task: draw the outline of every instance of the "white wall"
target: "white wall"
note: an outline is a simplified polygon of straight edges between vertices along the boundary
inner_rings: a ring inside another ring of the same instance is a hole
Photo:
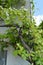
[[[30,0],[26,0],[25,8],[28,9],[30,9]]]
[[[30,65],[28,61],[24,60],[20,57],[18,56],[14,56],[13,53],[13,48],[11,47],[8,48],[7,57],[7,65]]]

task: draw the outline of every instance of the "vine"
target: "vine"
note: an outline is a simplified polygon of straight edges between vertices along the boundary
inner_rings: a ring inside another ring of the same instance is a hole
[[[4,9],[1,5],[0,8],[0,22],[2,19],[5,24],[4,25],[0,25],[0,27],[8,27],[8,30],[7,28],[6,33],[2,34],[0,34],[0,41],[1,43],[0,44],[2,49],[4,49],[4,48],[9,46],[9,45],[13,46],[14,50],[15,48],[14,55],[18,55],[27,60],[30,61],[31,64],[36,65],[43,65],[43,55],[42,57],[43,53],[43,39],[40,33],[39,32],[39,31],[37,27],[34,22],[35,21],[30,20],[29,15],[29,11],[28,10],[24,8],[20,8],[19,10],[11,7],[7,8],[9,7],[4,7]],[[32,2],[31,1],[31,3],[32,3]],[[33,7],[32,6],[32,8],[33,8]]]
[[[11,7],[14,8],[14,7],[17,8],[17,9],[20,8],[21,6],[24,6],[26,2],[25,0],[0,0],[0,4],[2,7],[8,8]],[[19,7],[20,6],[20,7]]]

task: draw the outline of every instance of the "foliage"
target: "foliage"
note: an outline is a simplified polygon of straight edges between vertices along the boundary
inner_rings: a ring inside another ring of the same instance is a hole
[[[43,20],[41,24],[40,22],[40,26],[39,24],[38,29],[39,33],[41,36],[42,43],[40,44],[42,44],[41,49],[42,50],[40,54],[40,57],[38,59],[37,64],[43,65],[43,47],[42,49],[43,45]],[[39,61],[39,59],[40,59],[40,60]]]
[[[0,0],[0,5],[7,8],[11,7],[14,8],[12,7],[19,8],[22,6],[26,5],[25,4],[25,0]],[[18,6],[19,6],[19,7],[18,7]]]
[[[3,8],[1,5],[0,8],[0,17],[3,21],[7,27],[9,27],[6,31],[6,33],[2,34],[0,34],[0,42],[2,43],[0,43],[3,49],[3,47],[9,47],[7,46],[12,45],[14,47],[15,51],[14,50],[14,55],[18,55],[27,60],[28,58],[30,62],[34,64],[32,65],[43,65],[43,38],[42,37],[43,33],[41,36],[40,32],[40,28],[37,27],[34,23],[34,21],[30,20],[29,13],[29,11],[28,10],[24,8],[20,8],[19,10],[14,8],[12,10],[11,6],[10,8]]]
[[[43,21],[42,21],[39,26],[39,28],[43,30]]]
[[[38,29],[39,27],[39,31],[43,39],[43,21],[42,21],[39,26]]]

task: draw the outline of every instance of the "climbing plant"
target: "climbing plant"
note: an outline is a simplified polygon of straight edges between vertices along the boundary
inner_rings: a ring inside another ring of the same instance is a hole
[[[35,24],[34,22],[36,22],[34,20],[30,20],[29,14],[30,16],[28,9],[26,9],[22,7],[18,10],[18,9],[10,7],[6,7],[8,8],[1,6],[0,7],[0,21],[3,20],[4,25],[0,25],[0,27],[8,27],[8,30],[7,28],[6,33],[2,34],[0,34],[0,41],[1,49],[5,49],[4,48],[9,46],[9,45],[13,46],[14,50],[15,49],[13,53],[15,54],[13,55],[18,55],[27,60],[30,61],[31,64],[36,65],[43,65],[43,39],[38,28]]]
[[[26,1],[24,0],[0,0],[0,5],[3,7],[7,7],[5,8],[13,7],[11,8],[15,7],[16,8],[20,8],[20,7],[25,5]]]

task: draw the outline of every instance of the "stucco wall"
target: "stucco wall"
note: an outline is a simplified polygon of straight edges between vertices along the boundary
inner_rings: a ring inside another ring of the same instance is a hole
[[[28,61],[24,60],[20,57],[18,56],[14,56],[13,53],[13,48],[11,47],[8,48],[7,57],[7,65],[30,65],[30,63]]]
[[[30,0],[26,0],[25,8],[28,9],[30,9]]]

